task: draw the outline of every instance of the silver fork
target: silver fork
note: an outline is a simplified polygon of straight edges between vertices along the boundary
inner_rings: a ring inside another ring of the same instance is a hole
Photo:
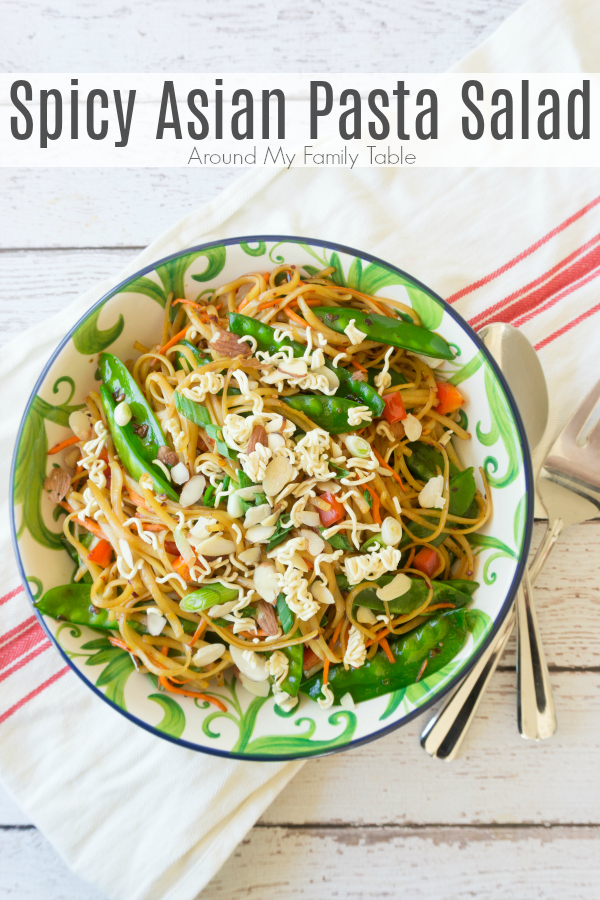
[[[548,514],[548,528],[529,570],[530,580],[534,583],[564,527],[594,518],[600,512],[600,420],[591,431],[586,426],[600,399],[600,381],[595,385],[575,412],[553,445],[538,476],[537,488]],[[538,739],[547,735],[539,729],[551,730],[554,713],[548,704],[548,697],[543,685],[542,665],[543,651],[536,639],[537,632],[535,610],[525,590],[518,616],[526,615],[529,628],[517,628],[518,725],[520,733],[527,738]]]
[[[600,381],[595,385],[575,412],[551,448],[538,477],[537,486],[548,513],[548,525],[546,533],[528,570],[531,585],[535,583],[551,551],[564,528],[594,518],[600,510],[600,422],[587,434],[585,427],[600,399]],[[514,626],[515,610],[513,605],[493,642],[443,708],[427,725],[422,735],[421,744],[430,754],[446,760],[455,758],[482,697],[508,642]],[[534,690],[532,702],[523,701],[519,709],[519,729],[524,736],[536,737],[540,716],[540,707],[546,703],[543,695],[539,698]],[[525,646],[522,657],[521,676],[527,651]],[[543,708],[543,718],[547,716],[549,709]],[[554,729],[550,719],[546,730]],[[533,679],[531,670],[528,676]]]

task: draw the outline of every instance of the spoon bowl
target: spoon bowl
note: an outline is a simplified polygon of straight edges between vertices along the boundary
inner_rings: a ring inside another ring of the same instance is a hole
[[[515,327],[505,323],[493,323],[481,329],[478,334],[497,362],[508,383],[521,414],[529,445],[532,451],[541,440],[547,425],[549,406],[547,386],[540,360],[534,348],[525,335]]]

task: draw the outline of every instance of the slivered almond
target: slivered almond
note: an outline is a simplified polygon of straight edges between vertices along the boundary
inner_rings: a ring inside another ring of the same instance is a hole
[[[261,629],[269,635],[275,635],[279,633],[279,628],[276,615],[273,606],[263,600],[261,600],[256,603],[257,617],[257,621]]]
[[[355,382],[363,382],[367,381],[367,375],[361,371],[357,371],[351,376],[351,380]]]
[[[235,551],[235,543],[223,537],[219,534],[210,537],[196,545],[197,552],[202,555],[208,555],[216,557],[221,556],[227,556]]]
[[[271,433],[267,435],[268,443],[268,447],[273,451],[278,448],[285,447],[285,439],[283,435],[279,433]]]
[[[266,429],[261,425],[257,425],[253,428],[246,453],[249,455],[251,453],[256,449],[257,444],[268,446],[268,439]]]
[[[274,565],[271,563],[263,563],[257,567],[253,576],[254,588],[261,598],[272,606],[276,603],[277,596],[279,592],[279,577]]]
[[[234,358],[238,356],[249,357],[253,354],[249,345],[244,341],[239,341],[238,336],[228,330],[220,329],[214,333],[217,335],[210,340],[210,348],[216,351],[224,357],[229,357]]]
[[[279,493],[294,477],[296,473],[294,468],[286,457],[276,457],[267,466],[262,484],[264,492],[268,495],[273,496]]]
[[[50,498],[54,503],[58,503],[63,500],[70,486],[71,482],[69,474],[63,469],[55,466],[46,478],[44,482],[44,489],[50,491]]]
[[[306,361],[301,359],[297,359],[287,362],[283,362],[278,365],[278,371],[284,374],[288,377],[299,378],[305,377],[307,375],[308,369]]]
[[[314,557],[323,552],[325,543],[322,537],[318,534],[317,534],[309,528],[302,528],[300,531],[300,535],[306,539],[308,544],[308,552]]]

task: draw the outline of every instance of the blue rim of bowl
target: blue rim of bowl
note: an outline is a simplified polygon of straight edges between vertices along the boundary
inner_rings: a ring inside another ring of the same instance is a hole
[[[87,687],[111,707],[130,721],[156,736],[188,749],[223,758],[265,762],[286,761],[327,756],[364,745],[392,733],[424,713],[441,700],[466,676],[495,637],[511,607],[527,561],[533,526],[533,509],[534,483],[530,451],[521,416],[511,391],[497,364],[475,331],[443,298],[409,273],[375,256],[335,242],[289,235],[254,235],[215,240],[188,248],[155,261],[122,281],[99,299],[77,322],[59,344],[44,367],[27,402],[17,435],[11,467],[10,488],[10,512],[12,539],[17,563],[25,589],[39,623],[63,659]],[[308,245],[344,253],[368,262],[380,265],[408,279],[443,305],[444,309],[471,339],[483,355],[503,390],[521,440],[527,504],[521,550],[515,572],[502,607],[487,637],[456,674],[440,689],[434,691],[431,698],[398,721],[358,739],[323,751],[277,755],[237,753],[201,745],[165,734],[111,701],[76,667],[56,640],[37,608],[24,569],[19,550],[16,530],[14,496],[14,480],[17,454],[24,424],[32,403],[49,370],[74,333],[90,314],[118,293],[128,283],[154,270],[160,265],[187,254],[220,246],[260,243],[272,242]]]

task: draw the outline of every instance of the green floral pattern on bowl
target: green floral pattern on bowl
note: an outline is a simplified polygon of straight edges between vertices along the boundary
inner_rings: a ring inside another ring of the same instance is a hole
[[[469,637],[461,653],[445,667],[416,684],[348,710],[335,708],[325,711],[305,696],[290,713],[283,713],[270,698],[252,697],[234,679],[211,692],[226,705],[226,713],[205,702],[159,692],[156,677],[136,674],[130,655],[93,630],[44,618],[43,625],[70,665],[93,690],[139,725],[182,744],[205,752],[255,759],[285,759],[320,755],[365,742],[403,724],[433,702],[467,670],[507,611],[528,550],[532,518],[531,470],[525,438],[512,398],[483,347],[459,316],[430,290],[401,270],[350,248],[302,238],[260,237],[228,240],[188,250],[153,265],[112,290],[76,326],[46,368],[25,413],[15,453],[13,485],[14,527],[20,565],[32,600],[50,588],[71,581],[73,565],[60,540],[60,518],[43,490],[43,481],[53,462],[46,450],[65,437],[69,416],[98,381],[97,354],[107,349],[124,359],[131,357],[134,340],[150,346],[156,342],[168,293],[194,300],[213,287],[250,270],[269,268],[287,261],[313,272],[332,265],[336,282],[367,293],[391,297],[413,306],[426,326],[440,332],[453,346],[456,358],[439,369],[467,398],[464,426],[471,420],[472,440],[459,447],[464,464],[483,467],[493,488],[494,516],[473,539],[481,585],[467,614]]]

